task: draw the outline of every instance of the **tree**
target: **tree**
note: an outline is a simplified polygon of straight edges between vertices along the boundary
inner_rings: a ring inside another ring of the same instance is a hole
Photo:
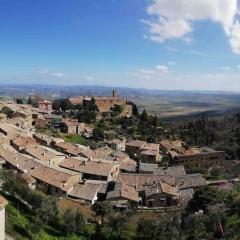
[[[138,239],[150,240],[154,239],[158,240],[179,239],[180,239],[181,221],[180,216],[177,214],[173,214],[169,213],[167,214],[162,214],[159,219],[140,219],[138,223],[137,224],[137,231]]]
[[[134,116],[138,116],[139,114],[138,108],[137,107],[135,103],[130,101],[129,100],[128,104],[132,105],[132,113]]]
[[[52,106],[53,110],[58,111],[62,110],[61,109],[61,104],[60,100],[54,100]]]
[[[75,233],[82,233],[84,232],[86,227],[86,223],[84,218],[82,214],[78,211],[80,210],[72,209],[68,209],[64,212],[63,217],[63,225],[66,235],[69,236]]]
[[[12,118],[11,117],[13,113],[13,112],[10,108],[6,107],[3,107],[0,112],[6,114],[8,118]]]
[[[144,109],[140,117],[140,120],[143,122],[147,122],[148,120],[148,115],[145,109]]]
[[[37,234],[42,230],[43,224],[42,220],[37,216],[36,216],[30,224],[30,231],[35,235]]]
[[[49,223],[53,223],[57,220],[58,216],[58,210],[57,205],[56,198],[49,196],[42,202],[41,206],[38,210],[37,212],[39,217],[43,220],[43,222],[48,224]]]
[[[69,236],[73,234],[76,230],[75,219],[74,220],[75,215],[73,210],[69,209],[68,209],[64,212],[63,219],[63,225],[66,235]]]
[[[60,102],[60,106],[62,111],[65,112],[68,110],[74,109],[74,107],[71,102],[67,99],[62,99]]]
[[[207,231],[207,229],[204,223],[204,216],[199,216],[191,215],[185,219],[184,225],[184,229],[186,233],[187,237],[186,239],[190,240],[194,239],[198,240],[203,239],[213,239],[211,235],[211,237],[208,235],[210,235]]]
[[[181,220],[179,215],[175,213],[165,213],[167,214],[162,214],[161,218],[158,220],[157,221],[157,236],[160,236],[156,239],[166,240],[170,239],[175,240],[179,239],[179,238],[181,231]]]
[[[158,121],[159,123],[158,117],[156,115],[155,113],[155,115],[152,119],[152,125],[155,127],[159,126],[158,125]]]
[[[32,104],[32,100],[31,95],[29,98],[28,96],[28,100],[27,103],[31,105]]]
[[[220,203],[224,200],[224,196],[219,193],[221,193],[218,189],[207,186],[201,188],[194,193],[193,197],[190,201],[186,209],[187,212],[192,213],[196,212],[199,210],[207,211],[207,205],[210,204]]]
[[[104,132],[102,128],[96,127],[93,129],[93,138],[98,141],[98,140],[102,141],[100,140],[104,140]]]
[[[112,239],[112,234],[115,232],[117,235],[119,240],[120,238],[121,240],[123,231],[127,229],[128,227],[127,215],[125,213],[121,212],[119,213],[113,213],[108,216],[107,226],[110,228],[110,235],[108,239]]]
[[[142,218],[144,219],[140,219],[137,224],[137,230],[136,228],[138,239],[150,240],[155,239],[156,233],[156,225],[153,219],[148,219]]]
[[[17,98],[16,101],[17,104],[23,104],[23,100],[19,98]]]
[[[115,116],[117,116],[122,113],[124,109],[123,105],[115,105],[110,109],[113,111],[112,115]]]

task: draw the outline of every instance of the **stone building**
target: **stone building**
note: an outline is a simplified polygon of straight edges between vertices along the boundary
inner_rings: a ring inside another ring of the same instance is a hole
[[[111,112],[113,107],[116,106],[122,106],[122,111],[120,114],[121,117],[126,116],[130,117],[132,114],[132,106],[128,104],[126,100],[117,96],[117,93],[114,89],[111,97],[105,96],[95,96],[91,98],[84,98],[83,101],[83,105],[86,109],[87,108],[91,105],[95,105],[100,113],[109,113]]]
[[[46,100],[42,100],[44,101],[39,101],[38,104],[38,108],[42,110],[51,111],[52,111],[52,103],[53,105],[52,101]]]
[[[157,162],[161,160],[159,152],[159,144],[150,143],[144,142],[146,141],[132,140],[134,141],[127,142],[125,146],[125,151],[130,154],[133,155],[139,156],[141,161],[142,162],[149,163],[153,163]]]
[[[225,152],[223,151],[216,151],[212,149],[206,147],[204,148],[193,148],[186,151],[182,154],[177,154],[174,152],[170,152],[171,157],[174,164],[178,164],[183,165],[186,167],[207,168],[217,166],[221,166],[224,160],[225,156]]]
[[[76,134],[80,134],[80,124],[77,119],[63,119],[62,125],[61,128],[62,132],[69,134],[75,135]]]
[[[46,128],[47,124],[46,120],[42,118],[39,118],[35,119],[34,123],[35,121],[35,127],[38,129],[42,129]]]

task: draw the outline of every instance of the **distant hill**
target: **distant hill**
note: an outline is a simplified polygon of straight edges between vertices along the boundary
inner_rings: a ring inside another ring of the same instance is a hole
[[[151,114],[156,114],[161,117],[166,118],[180,116],[194,115],[205,112],[208,114],[223,114],[227,111],[235,111],[240,108],[240,93],[229,92],[197,91],[177,91],[155,90],[124,88],[120,88],[116,87],[118,94],[127,99],[135,102],[139,106],[140,111],[145,108]],[[79,95],[92,96],[111,95],[112,87],[94,86],[68,86],[42,85],[30,84],[28,85],[1,85],[0,96],[3,97],[10,96],[14,97],[29,96],[33,94],[40,94],[50,98],[66,98],[70,96]]]

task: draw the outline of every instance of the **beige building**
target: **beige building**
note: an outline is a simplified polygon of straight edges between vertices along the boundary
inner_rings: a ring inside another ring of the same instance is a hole
[[[5,122],[7,119],[7,115],[3,113],[0,113],[0,123],[3,122]]]
[[[124,140],[116,139],[115,139],[111,141],[110,140],[109,144],[111,147],[112,148],[115,150],[120,151],[125,151],[125,138]]]

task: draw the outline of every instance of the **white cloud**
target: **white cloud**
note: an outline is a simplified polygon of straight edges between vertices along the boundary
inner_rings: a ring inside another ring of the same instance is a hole
[[[175,20],[173,19],[167,19],[159,16],[158,23],[144,20],[141,21],[146,24],[150,27],[151,36],[150,37],[151,40],[159,42],[163,42],[167,39],[183,37],[185,34],[192,31],[190,24],[182,19]]]
[[[209,73],[211,74],[206,74],[205,77],[209,79],[213,79],[222,78],[224,77],[224,75],[220,73]]]
[[[41,69],[37,70],[37,74],[46,76],[51,77],[60,78],[64,78],[66,77],[63,73],[59,72],[50,72],[48,69],[44,68],[46,69]]]
[[[48,73],[48,70],[46,69],[39,69],[38,71],[37,69],[37,74],[41,74],[40,75],[42,74],[43,75]]]
[[[178,52],[180,51],[176,48],[170,47],[166,47],[165,49],[172,52]]]
[[[168,71],[168,67],[164,65],[157,65],[156,68],[157,71],[163,73],[167,73]]]
[[[227,66],[223,66],[220,68],[224,71],[230,71],[231,69],[231,67]]]
[[[229,43],[234,53],[240,54],[240,24],[238,18],[238,0],[176,0],[172,1],[168,0],[152,0],[147,9],[147,13],[151,16],[151,20],[140,20],[150,28],[150,34],[149,38],[154,41],[163,42],[170,39],[179,38],[186,40],[186,39],[191,40],[187,35],[193,31],[193,24],[195,21],[210,20],[221,25],[225,33],[229,39]]]
[[[51,75],[51,76],[59,78],[64,78],[65,77],[63,73],[59,72],[54,72],[49,74]]]
[[[93,81],[94,78],[93,77],[89,75],[86,75],[85,74],[84,79],[88,81]]]
[[[135,72],[133,75],[135,77],[139,77],[145,79],[155,79],[169,72],[169,68],[165,65],[158,65],[156,66],[154,67],[156,68],[148,69],[143,69],[143,68],[138,70],[136,74]]]
[[[172,66],[176,64],[176,62],[172,61],[168,61],[168,65]]]

